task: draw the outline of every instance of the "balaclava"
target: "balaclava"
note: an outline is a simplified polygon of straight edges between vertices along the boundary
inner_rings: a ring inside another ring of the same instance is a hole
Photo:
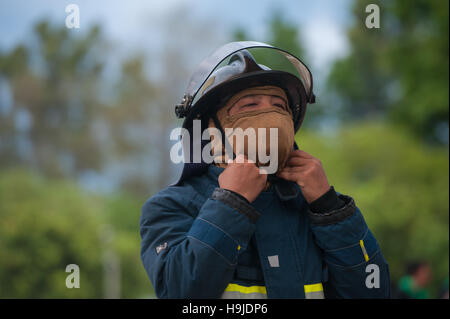
[[[288,100],[285,92],[281,88],[274,86],[260,86],[242,90],[230,98],[223,107],[218,110],[216,114],[217,119],[225,132],[227,128],[240,128],[244,131],[248,128],[253,128],[256,134],[255,145],[248,145],[249,140],[245,137],[243,146],[239,143],[239,139],[235,139],[233,145],[234,155],[243,154],[250,158],[248,151],[253,147],[256,151],[256,166],[268,166],[270,163],[261,163],[258,154],[261,148],[265,149],[265,154],[272,159],[276,155],[270,152],[270,128],[276,128],[278,131],[278,152],[277,156],[278,160],[278,166],[277,171],[281,170],[285,165],[290,153],[293,148],[295,134],[292,117],[292,113],[288,105]],[[240,113],[229,115],[229,111],[237,101],[246,96],[260,94],[278,96],[286,101],[286,109],[271,105],[269,108],[247,111],[241,111]],[[220,166],[225,167],[229,157],[221,140],[212,138],[211,144],[213,152],[217,148],[222,147],[222,156],[219,161],[214,161]],[[265,129],[266,135],[265,141],[258,142],[258,128]],[[208,125],[211,128],[215,127],[214,122],[211,118]],[[229,133],[226,138],[231,145],[231,138]]]

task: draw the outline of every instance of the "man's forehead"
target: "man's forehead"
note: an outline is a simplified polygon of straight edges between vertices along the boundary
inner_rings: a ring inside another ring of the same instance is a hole
[[[248,96],[263,95],[276,96],[281,98],[287,102],[288,100],[287,96],[284,90],[278,86],[274,86],[270,85],[271,86],[262,86],[247,88],[240,91],[233,96],[230,100],[228,104],[230,106],[235,103],[239,100]]]
[[[259,98],[265,96],[276,98],[281,98],[279,99],[285,100],[283,96],[280,94],[269,94],[261,93],[258,93],[254,94],[250,94],[242,96],[239,100],[241,100],[247,98]]]

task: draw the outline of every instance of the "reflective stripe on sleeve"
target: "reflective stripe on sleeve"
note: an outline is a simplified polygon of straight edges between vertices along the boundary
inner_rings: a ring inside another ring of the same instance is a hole
[[[267,292],[265,286],[244,286],[236,284],[229,284],[222,295],[221,299],[267,299]]]
[[[322,283],[318,283],[316,284],[304,285],[305,297],[307,299],[324,299],[324,296],[323,287]]]
[[[366,262],[369,260],[369,257],[365,247],[364,248],[364,244],[363,240],[360,240],[360,246],[364,256],[364,258]]]

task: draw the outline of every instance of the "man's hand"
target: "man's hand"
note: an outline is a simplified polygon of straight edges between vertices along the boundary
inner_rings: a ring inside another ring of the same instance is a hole
[[[280,171],[277,175],[286,180],[296,182],[301,187],[303,195],[307,202],[310,203],[317,199],[327,192],[330,188],[330,187],[320,160],[301,150],[296,150],[291,152],[285,168]]]
[[[239,194],[246,198],[250,203],[254,201],[265,187],[267,179],[267,174],[260,174],[259,169],[255,164],[255,163],[249,160],[243,155],[238,155],[234,161],[230,161],[224,171],[219,176],[218,180],[220,188],[230,190]]]

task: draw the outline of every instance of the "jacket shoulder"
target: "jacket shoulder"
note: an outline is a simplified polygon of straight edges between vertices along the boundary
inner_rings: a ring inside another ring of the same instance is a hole
[[[149,198],[142,207],[142,217],[153,212],[185,211],[194,216],[199,209],[207,197],[205,190],[199,191],[197,183],[188,181],[176,186],[175,185],[169,186],[161,190]]]
[[[146,201],[142,207],[142,213],[157,208],[172,207],[170,208],[182,207],[191,202],[197,193],[193,188],[188,185],[183,185],[181,186],[169,186],[161,190],[152,196]]]

